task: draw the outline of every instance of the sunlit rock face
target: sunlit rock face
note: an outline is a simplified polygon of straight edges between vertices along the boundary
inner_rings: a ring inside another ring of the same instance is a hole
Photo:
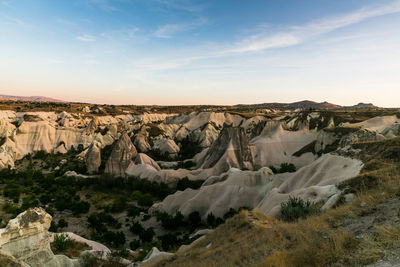
[[[12,264],[9,266],[63,266],[81,266],[79,260],[71,259],[63,255],[54,255],[50,248],[50,245],[52,234],[48,232],[51,223],[52,217],[41,208],[32,208],[20,214],[14,219],[10,220],[6,227],[7,228],[0,229],[0,260],[3,258]]]

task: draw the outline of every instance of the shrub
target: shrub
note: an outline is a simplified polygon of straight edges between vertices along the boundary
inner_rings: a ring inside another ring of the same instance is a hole
[[[68,221],[67,223],[64,219],[60,219],[58,222],[58,226],[59,228],[63,228],[68,227]]]
[[[125,197],[121,197],[119,198],[113,202],[113,203],[110,210],[114,213],[121,212],[126,209],[127,205],[126,206],[127,200]]]
[[[152,205],[153,203],[152,195],[151,195],[147,193],[145,194],[143,194],[138,200],[138,204],[141,206],[146,206],[148,207]]]
[[[191,222],[192,228],[194,228],[198,227],[201,223],[201,217],[199,212],[195,211],[191,213],[190,213],[188,217],[190,224]]]
[[[111,245],[115,247],[119,247],[125,244],[126,240],[126,238],[123,232],[119,231],[119,232],[106,231],[103,235],[102,239],[106,244]]]
[[[279,173],[292,172],[296,172],[296,168],[294,164],[290,163],[282,163],[280,166],[280,168]]]
[[[135,218],[136,217],[140,215],[140,212],[144,211],[140,208],[136,206],[130,206],[128,210],[128,216]]]
[[[168,230],[173,230],[179,228],[179,227],[184,225],[184,217],[180,211],[176,212],[174,216],[172,216],[165,212],[159,212],[156,217],[157,221],[161,221],[161,223],[162,227]]]
[[[131,250],[137,250],[140,246],[141,242],[140,241],[135,239],[136,240],[131,241],[129,244]]]
[[[138,235],[144,231],[144,230],[143,226],[138,222],[136,222],[130,227],[130,231],[134,234]]]
[[[178,237],[180,233],[167,233],[167,234],[160,236],[158,236],[158,240],[162,241],[161,242],[161,245],[163,249],[163,250],[168,251],[174,248],[179,246],[180,242],[180,240]]]
[[[230,218],[234,216],[234,215],[238,213],[238,211],[234,210],[236,209],[230,208],[228,212],[225,213],[223,217],[225,220]]]
[[[178,190],[183,191],[188,188],[196,189],[200,188],[204,181],[200,180],[194,181],[189,180],[186,176],[185,178],[178,180],[178,182],[176,188]]]
[[[53,246],[57,252],[64,251],[68,249],[72,244],[72,240],[65,234],[58,234],[54,236]]]
[[[199,143],[199,142],[194,141],[192,137],[191,139],[190,136],[187,136],[187,137],[183,139],[180,143],[181,143],[181,148],[179,152],[179,157],[182,159],[186,159],[193,158],[197,153],[201,152],[202,148]]]
[[[121,248],[123,249],[119,249],[115,251],[114,251],[112,255],[117,257],[126,258],[129,256],[129,251],[125,248]]]
[[[151,242],[155,234],[155,233],[152,227],[149,228],[145,230],[140,233],[139,232],[139,237],[142,241],[143,242]]]
[[[318,214],[321,212],[320,208],[314,203],[313,203],[309,201],[304,201],[303,199],[294,197],[289,197],[289,200],[286,202],[281,204],[280,217],[283,221],[292,222],[296,221],[300,218],[305,218],[308,216]]]

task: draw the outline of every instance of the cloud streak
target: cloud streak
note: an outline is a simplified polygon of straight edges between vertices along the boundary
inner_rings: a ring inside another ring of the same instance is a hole
[[[190,23],[174,24],[168,24],[158,27],[158,29],[154,32],[154,36],[158,38],[172,38],[173,35],[177,33],[182,32],[188,31],[204,25],[208,23],[209,22],[207,18],[202,17]]]
[[[168,8],[172,9],[181,10],[188,12],[196,13],[200,12],[205,8],[204,5],[196,4],[196,2],[192,0],[157,0],[157,2],[163,5]]]
[[[74,38],[79,41],[86,42],[95,42],[96,40],[96,38],[94,36],[86,34],[81,35],[77,36]]]
[[[233,48],[225,52],[236,53],[257,52],[269,49],[276,48],[287,47],[300,44],[312,37],[326,33],[355,24],[370,18],[391,14],[398,13],[400,12],[400,1],[396,0],[389,4],[365,8],[360,9],[354,12],[339,16],[312,22],[304,25],[288,27],[288,30],[279,32],[271,35],[266,35],[262,33],[251,36],[235,44]]]

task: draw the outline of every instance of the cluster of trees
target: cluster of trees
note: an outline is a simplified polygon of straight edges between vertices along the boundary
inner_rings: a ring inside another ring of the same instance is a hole
[[[25,210],[32,207],[48,205],[50,208],[54,208],[60,211],[67,210],[72,211],[75,216],[89,212],[90,205],[88,202],[81,200],[77,192],[83,188],[91,185],[93,181],[89,179],[82,179],[70,177],[55,177],[54,173],[45,175],[39,170],[35,170],[30,163],[25,171],[19,171],[8,169],[4,169],[0,171],[0,184],[4,184],[3,196],[13,201],[14,203],[19,204],[22,193],[25,196],[19,209],[11,208],[10,204],[3,207],[3,210],[14,215],[16,212]]]
[[[296,166],[294,164],[290,163],[283,163],[279,166],[281,167],[278,169],[273,166],[270,166],[270,168],[275,174],[278,173],[295,172],[296,172]]]
[[[126,239],[125,234],[121,231],[112,231],[108,230],[108,226],[115,229],[120,229],[122,226],[114,217],[104,212],[99,213],[95,213],[91,214],[88,218],[88,223],[89,227],[93,230],[92,238],[113,247],[121,247],[126,243]]]

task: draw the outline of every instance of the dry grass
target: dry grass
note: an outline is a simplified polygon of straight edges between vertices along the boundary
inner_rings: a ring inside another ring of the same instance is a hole
[[[378,205],[399,194],[400,190],[400,159],[392,158],[400,142],[400,137],[384,142],[377,142],[361,145],[365,154],[361,156],[366,164],[360,175],[341,185],[342,189],[356,194],[356,198],[352,205],[343,204],[318,216],[313,216],[295,223],[286,223],[266,217],[258,213],[244,211],[227,221],[195,246],[184,253],[178,253],[173,257],[165,261],[158,262],[153,266],[277,266],[361,266],[374,262],[385,255],[386,250],[400,247],[400,228],[391,224],[383,225],[376,225],[374,231],[368,232],[361,238],[355,236],[344,227],[345,222],[349,220],[359,220],[366,208],[372,210]],[[266,221],[271,224],[271,228],[258,226],[253,220]],[[210,249],[205,248],[210,243],[212,244]]]
[[[77,242],[73,240],[72,239],[71,244],[65,251],[57,251],[53,245],[53,243],[51,243],[51,248],[55,255],[56,254],[62,254],[67,256],[70,258],[78,258],[82,251],[83,251],[91,249],[91,247],[85,243]]]

